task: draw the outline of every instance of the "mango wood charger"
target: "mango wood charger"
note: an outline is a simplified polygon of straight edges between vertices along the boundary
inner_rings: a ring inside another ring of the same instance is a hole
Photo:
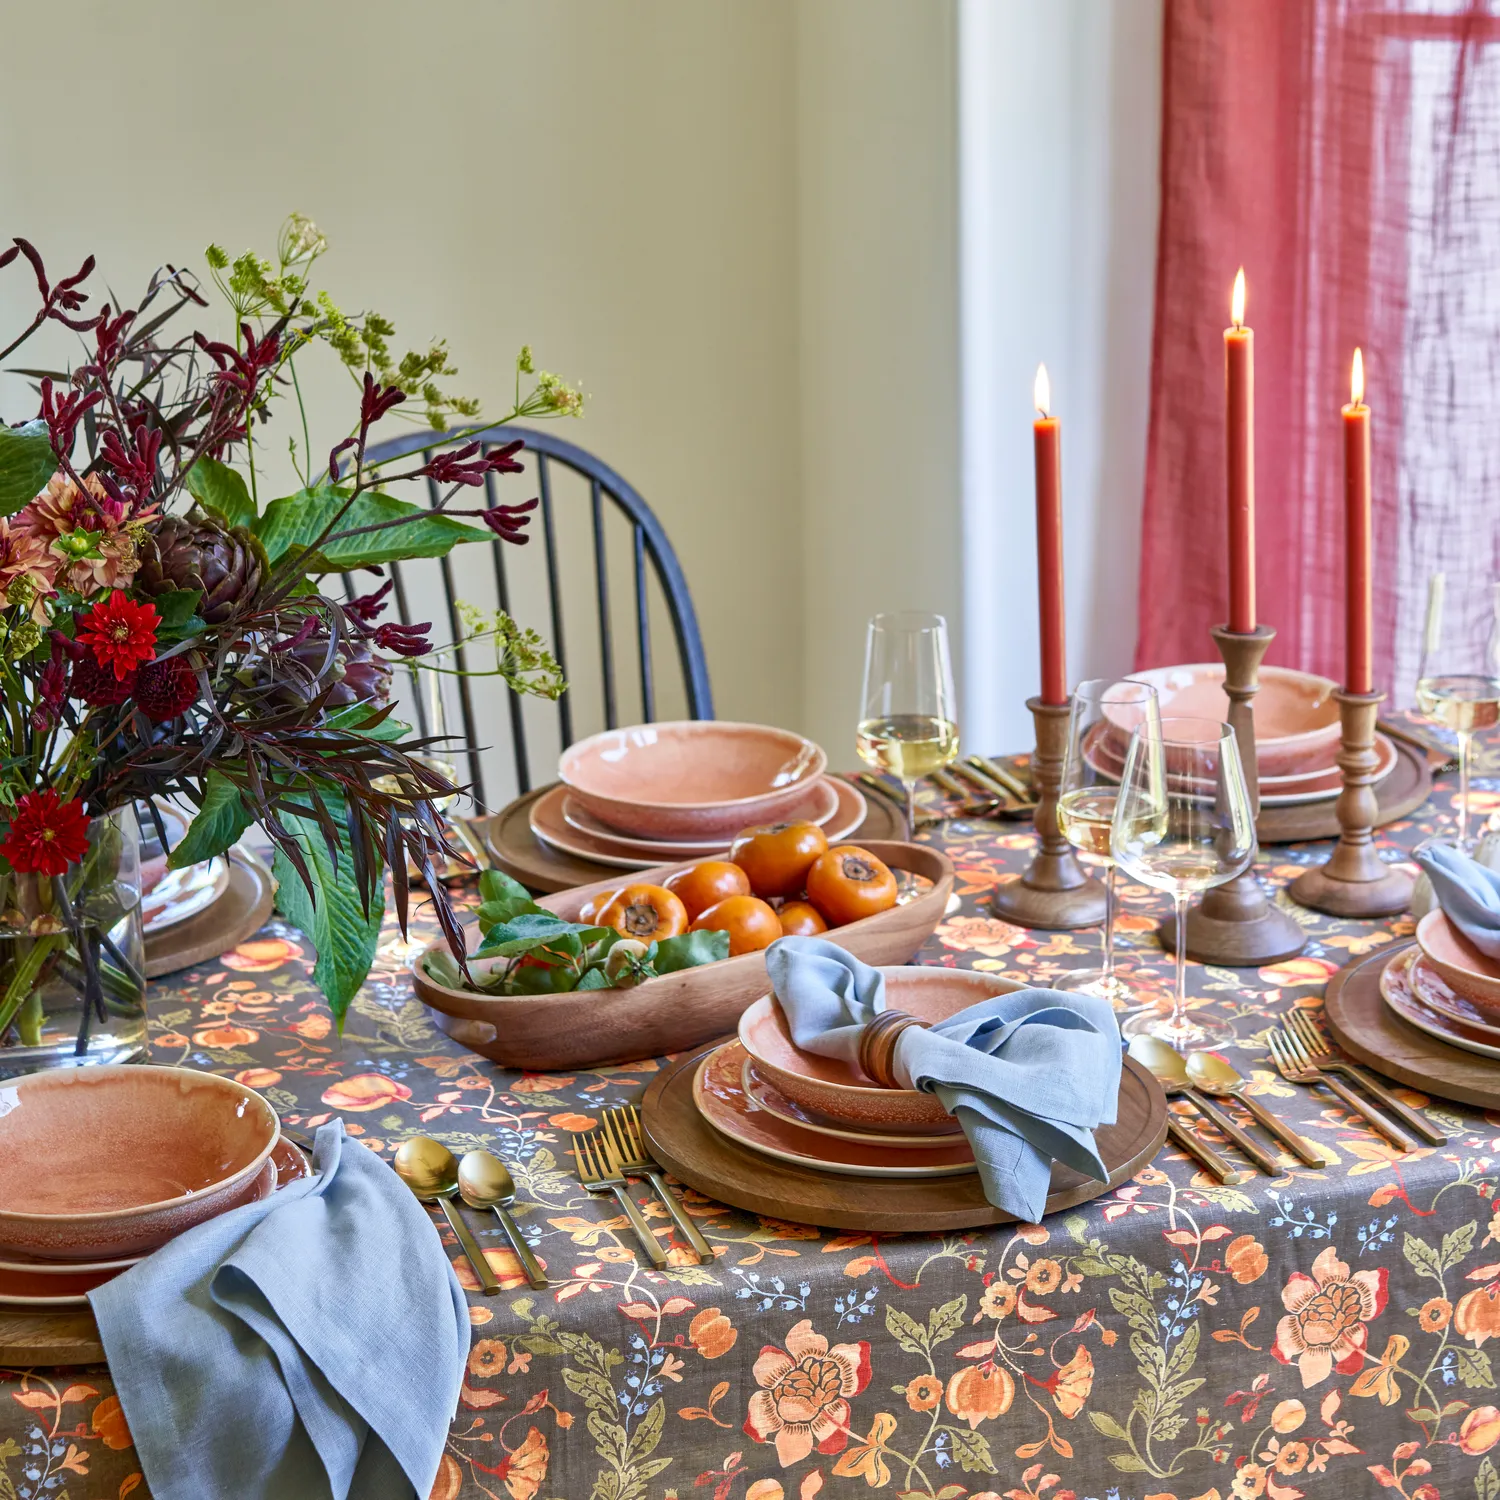
[[[32,1313],[0,1308],[0,1365],[20,1368],[101,1364],[105,1362],[105,1355],[98,1328],[91,1311],[87,1309]]]
[[[1500,1062],[1446,1044],[1400,1019],[1380,995],[1380,976],[1387,964],[1414,945],[1402,942],[1340,969],[1329,981],[1325,995],[1325,1015],[1336,1042],[1353,1058],[1378,1073],[1429,1094],[1489,1109],[1500,1109]]]
[[[649,1085],[642,1102],[642,1121],[651,1154],[677,1178],[714,1199],[757,1214],[824,1227],[879,1232],[940,1231],[1013,1222],[1016,1218],[986,1201],[978,1174],[947,1178],[881,1180],[813,1171],[756,1153],[720,1135],[702,1118],[693,1098],[693,1081],[698,1065],[712,1045],[676,1059]],[[1106,1185],[1055,1162],[1046,1212],[1050,1214],[1093,1199],[1123,1184],[1155,1156],[1167,1136],[1167,1105],[1160,1087],[1141,1065],[1125,1057],[1117,1123],[1096,1132],[1102,1156],[1111,1173]]]
[[[1432,765],[1425,753],[1399,740],[1392,740],[1396,753],[1396,764],[1375,790],[1379,809],[1375,826],[1383,827],[1411,814],[1427,800],[1433,785]],[[1257,822],[1257,834],[1260,844],[1297,842],[1338,836],[1341,831],[1336,812],[1336,797],[1322,801],[1298,805],[1262,807]]]
[[[271,917],[275,887],[269,866],[254,852],[239,847],[229,852],[230,878],[223,895],[206,909],[156,934],[145,936],[145,971],[148,978],[159,977],[220,956],[258,931]]]
[[[478,820],[475,825],[497,868],[534,892],[551,893],[608,880],[618,884],[641,878],[640,873],[603,865],[568,854],[540,842],[531,830],[529,817],[532,804],[559,783],[553,782],[519,798],[486,821]],[[868,797],[865,822],[842,842],[862,842],[866,840],[905,841],[905,822],[897,808],[877,796]]]

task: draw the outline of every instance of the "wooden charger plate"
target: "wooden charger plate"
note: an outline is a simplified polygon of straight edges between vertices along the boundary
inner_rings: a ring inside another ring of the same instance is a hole
[[[750,953],[655,978],[632,988],[527,996],[490,996],[436,985],[422,970],[423,956],[444,941],[440,939],[412,961],[414,989],[443,1031],[462,1045],[504,1066],[532,1071],[553,1071],[634,1061],[692,1047],[734,1029],[742,1012],[770,988],[762,952]],[[931,882],[931,889],[905,904],[829,931],[828,937],[871,966],[907,964],[944,917],[954,880],[953,864],[942,851],[931,845],[861,839],[861,845],[893,869],[911,872]],[[639,872],[609,870],[607,879],[542,898],[540,905],[571,921],[590,897],[635,882],[657,883],[698,861],[684,861]]]
[[[1379,809],[1375,826],[1382,827],[1410,815],[1428,799],[1433,783],[1431,765],[1425,753],[1400,740],[1392,740],[1396,751],[1396,761],[1392,770],[1375,789]],[[1341,830],[1336,811],[1337,799],[1289,806],[1262,806],[1257,822],[1257,835],[1261,844],[1298,842],[1339,836]]]
[[[253,851],[237,847],[229,852],[230,880],[222,896],[201,912],[156,934],[145,936],[145,970],[147,978],[156,978],[222,955],[259,930],[271,916],[275,886],[269,867]]]
[[[1327,1021],[1336,1041],[1352,1058],[1385,1076],[1429,1094],[1484,1108],[1500,1109],[1500,1062],[1448,1045],[1407,1023],[1391,1010],[1380,993],[1380,977],[1386,966],[1412,945],[1395,944],[1339,970],[1328,982],[1324,1002]]]
[[[710,1045],[675,1060],[652,1081],[642,1101],[642,1121],[651,1154],[677,1178],[710,1197],[737,1208],[775,1218],[830,1228],[883,1232],[941,1231],[1012,1222],[1016,1218],[986,1201],[978,1174],[948,1178],[880,1180],[815,1171],[763,1156],[720,1135],[702,1117],[693,1098],[693,1078]],[[1049,1214],[1083,1203],[1122,1185],[1156,1155],[1167,1135],[1167,1102],[1158,1083],[1139,1063],[1125,1057],[1117,1123],[1096,1132],[1101,1154],[1111,1174],[1104,1184],[1055,1162],[1045,1212]]]
[[[610,879],[618,883],[646,878],[645,873],[618,869],[568,854],[540,842],[532,832],[529,819],[532,804],[559,783],[551,783],[521,797],[486,821],[475,823],[496,867],[534,892],[553,893]],[[863,843],[868,840],[903,840],[906,836],[904,819],[898,810],[878,796],[868,797],[865,821],[842,842]]]

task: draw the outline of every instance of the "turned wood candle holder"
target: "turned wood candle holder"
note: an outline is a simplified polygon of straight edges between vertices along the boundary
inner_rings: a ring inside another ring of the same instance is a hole
[[[1052,705],[1032,697],[1027,705],[1033,714],[1036,744],[1032,765],[1032,781],[1037,805],[1032,819],[1041,844],[1024,876],[999,887],[991,901],[996,916],[1017,926],[1050,930],[1066,930],[1097,925],[1105,919],[1107,901],[1104,885],[1083,870],[1072,847],[1059,829],[1057,810],[1071,710],[1070,705]]]
[[[1186,954],[1194,960],[1232,967],[1263,965],[1296,956],[1306,944],[1306,935],[1294,919],[1271,904],[1254,872],[1254,856],[1249,867],[1233,880],[1207,891],[1198,906],[1189,912],[1186,924]],[[1220,626],[1211,631],[1225,665],[1225,691],[1230,701],[1228,721],[1236,737],[1250,797],[1252,820],[1259,815],[1258,765],[1252,703],[1259,686],[1257,669],[1275,634],[1273,629],[1263,624],[1250,633],[1235,632]],[[1169,917],[1158,930],[1159,939],[1167,950],[1175,953],[1178,939],[1175,917]]]
[[[1379,810],[1374,785],[1380,758],[1375,748],[1376,721],[1384,693],[1353,694],[1341,689],[1335,694],[1340,706],[1342,737],[1338,761],[1343,784],[1335,809],[1342,833],[1328,861],[1304,872],[1290,885],[1290,895],[1301,905],[1336,916],[1366,918],[1397,914],[1409,908],[1415,879],[1380,860],[1374,843],[1374,826]]]

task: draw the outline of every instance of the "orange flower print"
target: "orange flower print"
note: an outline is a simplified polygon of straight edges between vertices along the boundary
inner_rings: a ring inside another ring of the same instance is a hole
[[[1094,1376],[1094,1365],[1088,1349],[1081,1343],[1071,1359],[1057,1371],[1051,1382],[1054,1400],[1063,1416],[1069,1418],[1076,1417],[1086,1403],[1091,1392]]]
[[[1419,1325],[1424,1332],[1434,1333],[1441,1332],[1449,1323],[1452,1310],[1450,1302],[1445,1298],[1431,1298],[1423,1304],[1418,1315]]]
[[[864,1390],[870,1379],[869,1345],[865,1342],[830,1346],[805,1318],[792,1327],[786,1337],[786,1349],[765,1345],[752,1368],[759,1389],[750,1398],[743,1430],[757,1443],[774,1442],[781,1465],[784,1469],[809,1456],[815,1445],[820,1453],[833,1454],[845,1449],[850,1418],[849,1398]]]
[[[512,1500],[533,1500],[546,1477],[549,1461],[549,1450],[545,1435],[535,1427],[531,1427],[519,1447],[506,1456],[496,1471]]]
[[[1459,1445],[1463,1452],[1471,1456],[1476,1456],[1486,1453],[1500,1441],[1500,1413],[1492,1404],[1471,1409],[1460,1426],[1458,1437]]]
[[[471,1349],[467,1363],[469,1373],[477,1378],[488,1378],[503,1373],[508,1358],[504,1343],[498,1339],[489,1338],[477,1341]]]
[[[109,1448],[118,1450],[133,1447],[133,1440],[117,1396],[109,1395],[102,1400],[94,1410],[91,1421],[93,1430]]]
[[[249,1028],[230,1026],[201,1029],[193,1034],[193,1042],[200,1046],[212,1049],[240,1048],[249,1046],[259,1040],[259,1032]]]
[[[252,1089],[262,1089],[270,1087],[280,1081],[283,1075],[279,1070],[268,1068],[256,1067],[242,1070],[232,1075],[236,1081]]]
[[[1500,1282],[1492,1282],[1468,1292],[1459,1301],[1454,1312],[1454,1326],[1458,1334],[1479,1347],[1490,1337],[1500,1336]]]
[[[1063,1279],[1063,1272],[1059,1263],[1051,1259],[1044,1258],[1036,1261],[1028,1267],[1025,1282],[1026,1289],[1037,1296],[1049,1295],[1057,1290]]]
[[[728,1352],[737,1341],[737,1332],[730,1319],[716,1307],[703,1309],[695,1315],[689,1326],[689,1340],[705,1359],[717,1358]]]
[[[980,1311],[987,1316],[997,1319],[1002,1319],[1014,1309],[1016,1302],[1016,1289],[1010,1284],[996,1280],[987,1288],[980,1301]]]
[[[302,950],[296,943],[280,938],[250,939],[222,956],[220,961],[228,968],[244,972],[270,972],[303,955]]]
[[[946,947],[962,951],[973,951],[989,957],[1002,957],[1027,938],[1024,930],[994,919],[971,916],[959,916],[940,925],[934,936]]]
[[[1279,1321],[1273,1353],[1284,1364],[1297,1363],[1304,1388],[1317,1384],[1336,1369],[1343,1375],[1359,1371],[1368,1334],[1367,1324],[1385,1309],[1387,1271],[1368,1269],[1352,1273],[1330,1245],[1313,1261],[1312,1276],[1294,1272],[1281,1293],[1286,1315]]]
[[[386,1106],[393,1102],[410,1099],[411,1091],[407,1086],[380,1074],[368,1073],[355,1075],[332,1084],[321,1096],[321,1102],[335,1109],[353,1112],[372,1111]]]
[[[942,1398],[944,1384],[933,1374],[921,1374],[912,1379],[906,1386],[905,1397],[910,1410],[921,1412],[933,1410]]]
[[[1245,1463],[1235,1473],[1231,1487],[1231,1493],[1235,1500],[1256,1500],[1266,1492],[1267,1472],[1263,1465],[1256,1463]]]
[[[1258,1280],[1268,1267],[1268,1259],[1263,1247],[1252,1235],[1239,1235],[1231,1241],[1224,1254],[1224,1265],[1238,1284],[1248,1284]]]
[[[968,1422],[973,1430],[983,1421],[1002,1415],[1009,1410],[1015,1395],[1015,1381],[1007,1369],[987,1362],[960,1370],[950,1378],[946,1392],[948,1410],[957,1418]]]
[[[314,1012],[298,1020],[291,1029],[305,1040],[317,1041],[327,1037],[332,1029],[332,1022],[329,1016],[321,1012]]]

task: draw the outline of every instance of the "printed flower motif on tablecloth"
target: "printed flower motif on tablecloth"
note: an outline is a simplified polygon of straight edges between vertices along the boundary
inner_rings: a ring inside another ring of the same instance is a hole
[[[1274,1353],[1283,1364],[1297,1363],[1305,1387],[1316,1385],[1336,1369],[1344,1375],[1360,1370],[1368,1334],[1367,1324],[1385,1310],[1387,1269],[1352,1271],[1329,1245],[1313,1261],[1312,1277],[1294,1271],[1283,1289],[1282,1300],[1287,1312],[1278,1324]]]
[[[866,1389],[871,1376],[869,1344],[865,1341],[829,1346],[827,1339],[813,1330],[810,1320],[803,1319],[788,1331],[785,1349],[770,1345],[764,1346],[752,1369],[759,1389],[751,1395],[743,1430],[757,1443],[774,1442],[780,1463],[785,1468],[809,1456],[815,1445],[821,1454],[839,1453],[846,1446],[851,1413],[848,1399]]]

